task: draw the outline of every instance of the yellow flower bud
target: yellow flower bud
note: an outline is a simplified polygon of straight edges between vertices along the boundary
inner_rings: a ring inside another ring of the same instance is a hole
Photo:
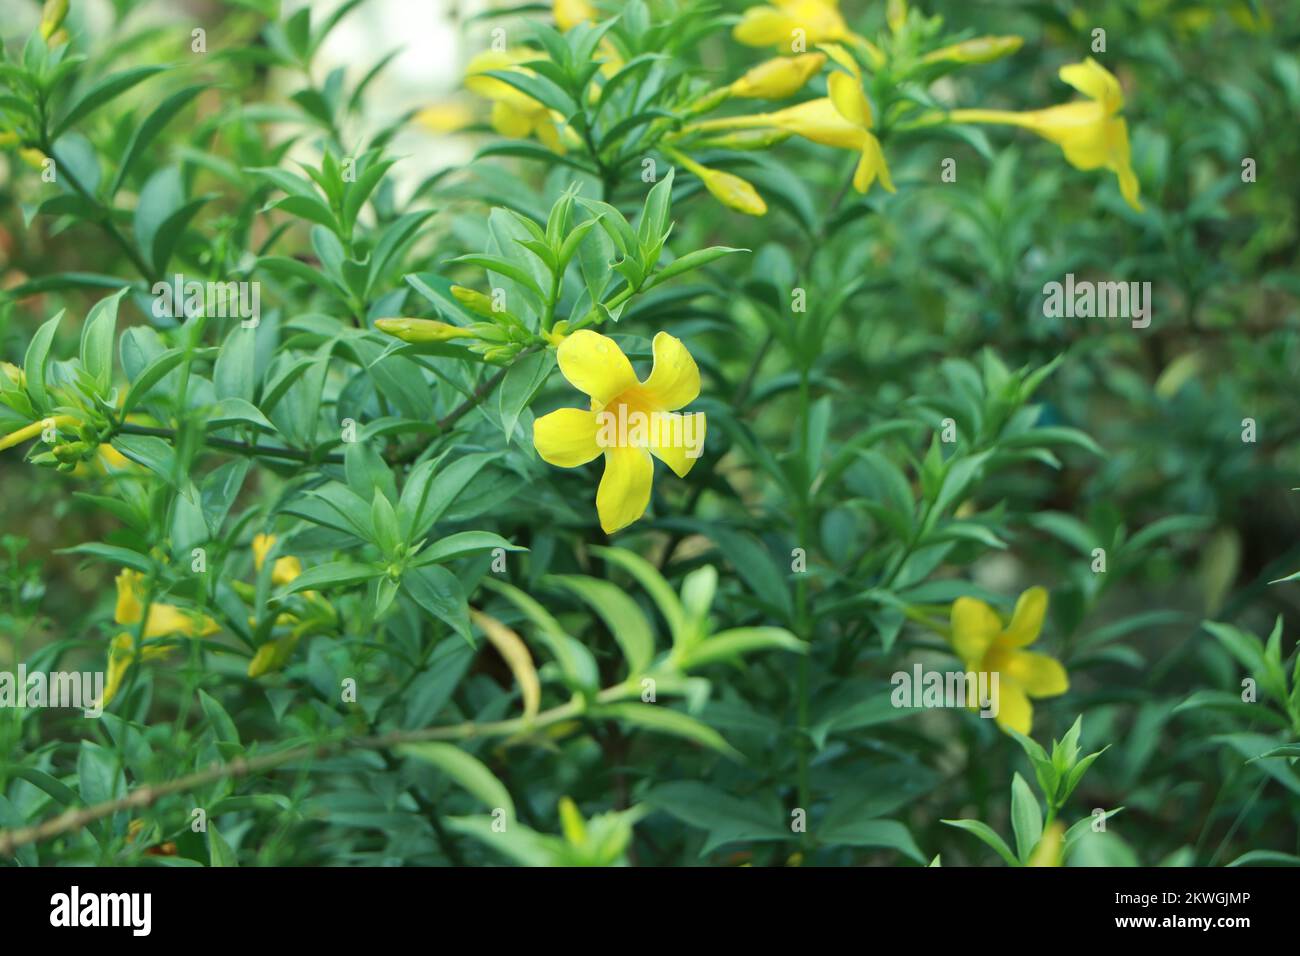
[[[287,636],[270,641],[260,646],[250,662],[247,673],[250,678],[257,678],[265,674],[282,669],[288,662],[299,640],[297,632]]]
[[[383,318],[376,320],[375,325],[380,331],[409,343],[419,343],[442,342],[459,338],[472,338],[476,337],[468,330],[437,320],[406,318]]]
[[[30,167],[41,172],[44,168],[45,155],[41,150],[34,148],[24,148],[19,151],[20,158]]]
[[[751,69],[729,87],[730,91],[736,97],[776,99],[788,97],[799,91],[809,79],[821,70],[827,59],[824,53],[809,53],[789,58],[780,57],[769,60]]]
[[[21,138],[15,131],[5,131],[0,133],[0,148],[6,148],[17,145],[21,142]]]
[[[970,64],[987,63],[1014,53],[1020,49],[1023,44],[1023,38],[1016,36],[986,36],[972,39],[938,49],[925,55],[921,60],[926,63],[951,62]]]
[[[779,144],[794,134],[785,130],[769,129],[771,130],[742,130],[706,140],[701,144],[709,147],[743,151],[765,150]]]
[[[473,289],[453,284],[450,288],[451,294],[458,302],[477,314],[486,317],[492,317],[494,313],[492,299],[485,294]]]
[[[46,0],[43,8],[42,17],[39,28],[41,35],[45,40],[49,41],[62,24],[69,10],[69,0]]]
[[[543,333],[544,336],[550,344],[558,348],[565,338],[569,324],[567,320],[562,320],[555,323],[551,330]]]
[[[701,180],[711,195],[729,208],[748,215],[760,216],[765,214],[767,210],[766,203],[751,184],[739,176],[719,170],[709,169],[682,156],[683,164]]]

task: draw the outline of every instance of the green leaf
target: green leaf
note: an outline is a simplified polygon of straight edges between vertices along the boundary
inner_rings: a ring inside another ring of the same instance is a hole
[[[421,607],[449,626],[470,644],[474,643],[470,627],[468,603],[463,586],[457,576],[438,564],[409,568],[401,578],[402,589]]]
[[[38,410],[43,411],[49,407],[49,399],[45,385],[46,364],[53,339],[64,313],[61,309],[54,317],[41,325],[33,336],[26,351],[24,361],[24,373],[27,391],[31,395]]]
[[[577,596],[597,612],[622,650],[628,665],[628,675],[634,677],[643,673],[654,657],[654,639],[650,624],[633,599],[611,582],[578,575],[549,575],[544,580],[545,584],[558,586]]]
[[[95,381],[101,395],[106,395],[112,383],[112,375],[116,325],[120,302],[127,289],[123,288],[113,295],[98,302],[92,309],[83,325],[80,349],[81,364]]]
[[[749,627],[726,630],[706,639],[683,655],[680,665],[684,671],[720,661],[731,660],[759,650],[780,649],[807,654],[808,645],[783,628],[769,627]]]
[[[983,822],[976,820],[941,820],[942,823],[970,832],[994,850],[1010,866],[1021,866],[1020,862],[1015,856],[1000,836]]]
[[[128,69],[108,76],[94,84],[65,110],[62,116],[54,125],[53,138],[58,139],[66,130],[98,108],[144,80],[168,69],[166,65],[148,65]]]
[[[509,368],[499,388],[499,405],[501,425],[508,442],[512,437],[520,415],[546,381],[555,365],[555,354],[549,349],[520,356]]]
[[[515,807],[508,791],[483,762],[453,744],[438,742],[420,742],[396,747],[398,753],[435,766],[491,810],[504,809],[508,820],[512,825],[515,817]]]
[[[1027,862],[1042,836],[1043,824],[1042,811],[1031,789],[1019,773],[1014,773],[1011,791],[1011,819],[1016,842],[1017,854],[1021,862]]]
[[[209,88],[206,84],[197,84],[182,89],[173,94],[156,107],[144,122],[133,131],[132,136],[108,192],[110,198],[118,192],[138,159],[142,156],[147,148],[172,118],[200,93]]]
[[[669,708],[661,704],[634,702],[625,702],[603,705],[592,711],[593,716],[619,720],[637,727],[682,738],[714,750],[738,762],[743,761],[743,756],[730,745],[717,731],[689,715]]]

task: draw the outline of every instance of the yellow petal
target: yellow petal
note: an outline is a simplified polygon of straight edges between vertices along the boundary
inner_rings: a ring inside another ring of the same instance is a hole
[[[499,98],[494,104],[491,117],[493,128],[501,135],[514,138],[527,138],[535,126],[535,111],[530,109],[521,109],[516,105]]]
[[[589,410],[565,407],[535,420],[533,428],[534,445],[540,457],[549,464],[568,468],[580,466],[595,459],[602,452],[596,440],[599,425],[596,413]]]
[[[298,633],[293,633],[268,642],[259,647],[250,662],[247,673],[250,678],[257,678],[265,674],[283,669],[288,662],[299,640]]]
[[[1009,647],[1024,647],[1036,640],[1041,632],[1048,604],[1048,592],[1043,587],[1032,587],[1023,592],[1018,599],[1012,618],[1003,635],[1003,640]]]
[[[105,684],[101,705],[106,705],[115,697],[130,666],[133,659],[133,641],[130,634],[123,633],[114,638],[110,645]]]
[[[1139,198],[1140,186],[1131,165],[1131,157],[1126,122],[1121,118],[1108,123],[1108,156],[1107,165],[1117,176],[1121,194],[1131,208],[1141,212],[1143,208]]]
[[[802,88],[812,76],[819,72],[826,61],[826,55],[821,52],[790,57],[778,57],[764,62],[749,70],[729,87],[731,94],[737,97],[779,99],[790,96]]]
[[[872,125],[872,113],[870,105],[866,98],[858,81],[846,73],[834,72],[828,78],[828,89],[831,100],[836,109],[845,120],[857,126],[868,128]]]
[[[1009,730],[1014,730],[1024,735],[1029,735],[1032,727],[1033,707],[1024,690],[1014,682],[1004,676],[999,678],[998,709],[995,720],[1000,727]]]
[[[791,18],[781,11],[769,6],[756,6],[746,10],[741,20],[733,30],[733,37],[740,43],[751,46],[769,46],[791,42],[795,25]]]
[[[290,583],[302,574],[303,567],[299,558],[292,556],[285,556],[277,559],[272,569],[272,583],[276,586],[283,586]]]
[[[662,412],[654,416],[650,437],[649,450],[657,458],[662,461],[679,477],[685,477],[702,454],[706,433],[707,422],[704,413],[683,414]]]
[[[268,554],[275,544],[276,540],[275,536],[263,533],[258,533],[251,542],[251,548],[254,558],[255,571],[260,572]]]
[[[612,534],[641,518],[649,504],[653,475],[653,461],[646,449],[638,447],[618,447],[605,449],[605,470],[597,492],[597,509],[601,527],[608,534]]]
[[[882,187],[892,193],[896,191],[879,140],[872,134],[866,133],[862,149],[861,158],[854,174],[854,188],[861,193],[866,193],[875,179],[879,177]]]
[[[566,32],[581,23],[594,21],[597,16],[597,12],[593,6],[585,0],[555,0],[552,9],[557,26],[562,32]]]
[[[1101,103],[1108,113],[1113,113],[1122,108],[1124,100],[1121,86],[1115,76],[1089,56],[1083,63],[1069,64],[1060,68],[1059,75],[1061,80],[1093,99]]]
[[[1008,654],[1002,669],[1003,677],[1008,677],[1024,689],[1030,697],[1048,697],[1065,693],[1069,688],[1068,676],[1064,667],[1056,659],[1044,654],[1025,651],[1016,651]]]
[[[967,596],[961,596],[954,601],[951,611],[951,643],[961,659],[968,662],[981,660],[1002,629],[1001,622],[992,608],[983,601]]]
[[[190,637],[208,636],[219,631],[219,627],[212,618],[202,615],[198,615],[169,604],[154,603],[150,605],[143,635],[145,639],[159,638],[178,635]]]
[[[957,43],[933,51],[922,58],[922,62],[927,63],[946,61],[968,64],[987,63],[1011,54],[1019,50],[1023,44],[1023,38],[1016,36],[983,36]]]
[[[640,387],[639,392],[653,408],[672,411],[681,408],[698,398],[701,382],[698,366],[689,352],[680,340],[666,332],[659,331],[653,341],[654,362],[650,375]]]
[[[623,392],[638,384],[631,364],[620,348],[612,339],[590,330],[579,330],[566,337],[557,350],[558,364],[566,379],[576,388],[588,395],[600,405],[605,405]]]
[[[143,607],[139,592],[142,573],[129,569],[123,569],[116,577],[115,582],[117,593],[114,618],[116,623],[125,625],[139,623],[143,614]]]
[[[828,97],[823,97],[762,116],[763,124],[789,131],[817,143],[838,148],[860,150],[867,132],[863,127],[849,122],[842,116]]]

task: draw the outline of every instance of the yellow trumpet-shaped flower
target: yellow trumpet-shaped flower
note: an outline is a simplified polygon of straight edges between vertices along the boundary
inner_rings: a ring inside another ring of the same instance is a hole
[[[811,77],[819,73],[826,61],[826,55],[822,53],[811,53],[790,57],[779,57],[768,60],[752,68],[727,88],[732,96],[746,98],[781,99],[788,97],[801,90]]]
[[[846,39],[852,36],[838,8],[838,0],[776,0],[770,5],[755,6],[746,10],[741,20],[733,29],[733,37],[742,44],[759,47],[782,46],[789,44],[792,50],[799,50],[798,41],[808,44]]]
[[[527,49],[519,48],[505,51],[488,50],[476,55],[468,65],[465,83],[467,88],[493,102],[492,125],[502,135],[518,138],[526,138],[532,134],[553,152],[565,152],[551,110],[506,82],[484,74],[494,71],[514,71],[528,75],[535,75],[516,64],[535,58],[537,54]]]
[[[274,586],[280,587],[288,584],[301,575],[303,569],[300,559],[292,556],[284,556],[276,559],[272,569],[271,579]],[[260,574],[267,556],[278,540],[273,535],[258,533],[252,541],[255,569]]]
[[[151,602],[142,637],[148,639],[176,636],[195,637],[208,636],[220,630],[219,626],[211,617],[188,611],[173,605]],[[140,623],[145,611],[141,594],[143,573],[129,569],[123,569],[116,578],[117,598],[114,617],[115,622],[120,625],[135,625]]]
[[[1084,94],[1086,99],[1039,110],[1023,112],[974,109],[955,110],[948,115],[953,122],[1002,124],[1023,127],[1060,146],[1070,164],[1084,171],[1105,168],[1116,174],[1121,193],[1128,205],[1139,212],[1143,208],[1139,200],[1140,186],[1131,165],[1130,149],[1126,121],[1119,115],[1124,103],[1122,90],[1117,79],[1093,59],[1088,57],[1084,62],[1063,66],[1059,73],[1061,80]]]
[[[860,68],[845,49],[832,43],[821,47],[845,72],[835,71],[828,78],[828,97],[815,99],[771,113],[706,120],[687,127],[685,132],[706,132],[723,129],[774,128],[824,145],[861,152],[861,158],[855,172],[853,183],[857,192],[866,193],[878,177],[886,191],[895,191],[880,142],[872,131],[873,117],[871,106],[862,89]]]
[[[996,721],[1002,728],[1028,735],[1031,731],[1033,710],[1030,699],[1060,695],[1069,688],[1067,673],[1059,661],[1047,655],[1023,650],[1040,636],[1048,603],[1048,593],[1043,587],[1032,587],[1020,595],[1009,623],[1005,623],[987,603],[971,597],[960,597],[953,603],[951,611],[951,644],[969,672],[999,674]]]
[[[601,527],[609,534],[628,526],[643,516],[649,502],[653,476],[653,458],[658,458],[680,477],[687,475],[702,452],[706,423],[704,414],[672,414],[698,397],[701,379],[696,363],[680,340],[662,331],[653,340],[654,365],[646,381],[639,381],[630,361],[614,341],[592,330],[579,330],[567,336],[556,350],[560,369],[569,383],[592,398],[590,410],[566,407],[539,418],[534,425],[534,444],[541,458],[552,465],[570,468],[585,464],[604,454],[605,468],[597,493],[596,505]]]

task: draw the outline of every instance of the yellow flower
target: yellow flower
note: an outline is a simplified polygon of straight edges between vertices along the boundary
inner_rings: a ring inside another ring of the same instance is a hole
[[[881,145],[872,131],[873,123],[872,109],[862,89],[860,67],[844,48],[829,43],[821,48],[847,72],[834,71],[828,78],[828,97],[815,99],[771,113],[707,120],[688,126],[684,132],[706,132],[718,129],[774,128],[823,145],[859,151],[861,155],[853,180],[856,191],[866,193],[877,177],[886,191],[895,191]]]
[[[637,521],[648,507],[653,477],[653,455],[682,478],[690,471],[703,448],[705,415],[671,414],[697,398],[701,386],[698,367],[682,342],[665,332],[659,332],[653,340],[654,365],[646,381],[639,381],[629,360],[614,341],[592,330],[579,330],[566,337],[557,350],[558,365],[568,382],[591,398],[591,409],[563,408],[540,418],[534,424],[534,445],[543,460],[558,467],[576,468],[604,454],[605,468],[595,499],[600,523],[605,533],[612,533]]]
[[[537,54],[525,47],[504,51],[487,50],[477,55],[469,62],[465,84],[468,89],[493,101],[492,125],[500,134],[516,138],[525,138],[534,134],[548,148],[555,152],[565,152],[551,110],[504,81],[483,74],[494,71],[514,71],[533,76],[531,71],[518,67],[518,63],[536,58]]]
[[[838,9],[838,0],[774,0],[773,4],[748,8],[733,31],[734,39],[743,44],[762,47],[790,44],[793,50],[795,41],[800,40],[807,44],[846,39],[851,35]]]
[[[203,637],[217,632],[221,629],[211,617],[188,611],[173,605],[151,602],[142,637],[146,639],[174,636]],[[123,569],[116,578],[117,598],[114,617],[115,622],[120,625],[135,625],[141,622],[144,612],[141,595],[142,573],[129,569]]]
[[[821,53],[812,53],[791,57],[778,57],[764,62],[752,68],[728,87],[732,96],[749,98],[783,99],[799,91],[809,79],[820,71],[826,62],[826,55]]]
[[[303,573],[301,562],[297,557],[285,556],[276,559],[272,568],[271,581],[277,588],[289,584]],[[266,557],[274,546],[277,540],[275,536],[266,534],[257,534],[252,541],[252,548],[254,555],[255,570],[260,573],[265,562]]]
[[[1006,625],[988,604],[971,597],[957,598],[951,609],[951,644],[968,671],[999,674],[996,722],[1004,728],[1028,735],[1031,729],[1033,709],[1029,699],[1060,695],[1068,689],[1068,678],[1064,667],[1053,657],[1021,649],[1038,639],[1044,622],[1049,594],[1040,586],[1025,591],[1018,600],[1011,620]]]
[[[1005,124],[1026,128],[1061,147],[1068,162],[1080,170],[1108,169],[1116,174],[1121,193],[1129,206],[1140,212],[1139,184],[1131,165],[1130,148],[1126,123],[1119,113],[1125,103],[1119,81],[1091,57],[1082,62],[1061,67],[1060,79],[1086,95],[1086,99],[1034,111],[1023,112],[971,109],[954,111],[948,115],[953,122]]]
[[[594,21],[599,16],[593,5],[585,0],[554,0],[552,8],[554,18],[558,27],[562,32],[566,32],[581,23]]]
[[[70,427],[80,422],[76,417],[68,415],[57,415],[49,418],[36,421],[0,438],[0,451],[6,450],[41,435],[50,424],[56,429]]]
[[[979,64],[991,62],[1018,51],[1023,44],[1023,38],[1016,36],[985,36],[964,41],[935,50],[922,57],[923,63],[933,63],[946,61],[967,64]]]
[[[459,338],[475,338],[470,330],[436,320],[405,318],[382,318],[375,321],[376,328],[387,334],[409,343],[441,342]]]

